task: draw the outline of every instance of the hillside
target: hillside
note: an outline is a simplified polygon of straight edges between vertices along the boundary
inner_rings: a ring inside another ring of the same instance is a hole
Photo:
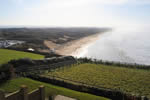
[[[122,91],[125,93],[134,94],[144,96],[148,96],[150,99],[150,71],[148,70],[139,69],[127,68],[120,67],[114,66],[104,65],[98,64],[87,64],[89,63],[85,64],[74,65],[71,67],[65,67],[57,69],[54,70],[48,73],[46,73],[43,75],[41,76],[50,77],[56,77],[57,80],[62,79],[68,82],[70,82],[74,84],[85,84],[99,88],[104,88],[113,90],[117,90]]]
[[[0,49],[0,64],[2,64],[6,63],[11,60],[14,59],[26,58],[37,59],[41,59],[45,57],[42,55],[25,52],[17,51],[14,50]]]
[[[18,78],[16,79],[10,80],[3,84],[0,84],[0,89],[8,93],[9,92],[13,92],[19,89],[22,84],[23,84],[29,87],[29,91],[31,91],[37,88],[41,85],[44,85],[46,88],[46,95],[47,97],[51,95],[55,95],[59,94],[64,95],[66,96],[75,98],[79,100],[110,100],[102,97],[101,97],[85,93],[83,93],[79,92],[64,88],[60,87],[45,83],[37,81],[32,80],[27,78]]]
[[[95,34],[100,32],[104,32],[108,30],[108,28],[9,28],[7,29],[3,28],[5,29],[0,29],[0,35],[1,39],[14,40],[27,41],[29,43],[34,43],[38,44],[42,42],[44,41],[42,40],[50,40],[54,42],[55,43],[56,43],[60,44],[65,43],[69,41],[75,40],[83,37]]]
[[[69,42],[80,39],[84,37],[90,36],[98,33],[102,33],[107,31],[111,29],[107,28],[5,28],[3,29],[4,28],[0,29],[0,41],[3,42],[5,40],[15,40],[24,42],[24,43],[11,46],[11,48],[14,48],[26,50],[29,48],[32,48],[38,51],[40,51],[49,52],[49,48],[52,49],[58,45],[63,45]],[[50,47],[46,45],[47,43],[51,45]],[[46,40],[46,44],[45,42]]]

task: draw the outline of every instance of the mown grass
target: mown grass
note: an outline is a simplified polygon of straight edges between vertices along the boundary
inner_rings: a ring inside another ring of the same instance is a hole
[[[13,92],[18,90],[18,88],[19,90],[21,85],[25,85],[28,86],[29,91],[31,91],[38,88],[40,85],[44,85],[46,89],[46,96],[55,95],[59,94],[64,95],[66,96],[75,98],[79,100],[110,100],[102,97],[101,97],[85,93],[83,93],[79,92],[64,88],[60,87],[45,83],[37,81],[27,78],[18,78],[16,79],[10,80],[2,84],[0,84],[0,89],[6,92]]]
[[[56,76],[67,79],[71,80],[85,83],[91,85],[95,86],[100,87],[106,88],[119,90],[124,92],[134,94],[148,96],[150,99],[150,71],[146,70],[137,69],[125,68],[113,66],[90,64],[79,64],[81,65],[76,65],[69,67],[65,67],[58,69],[57,69],[52,72],[50,72],[43,75],[48,76]]]
[[[41,59],[45,57],[42,55],[30,53],[18,51],[5,49],[0,49],[0,64],[2,64],[6,63],[11,60],[14,59],[26,58],[37,59]]]

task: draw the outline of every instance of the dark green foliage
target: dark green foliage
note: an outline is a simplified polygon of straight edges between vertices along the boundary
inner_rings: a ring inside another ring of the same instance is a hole
[[[120,62],[106,61],[94,59],[89,58],[85,57],[83,58],[76,58],[78,61],[78,63],[89,63],[98,64],[111,65],[119,67],[131,68],[140,69],[150,70],[150,65],[143,65],[135,63],[124,63]]]
[[[11,65],[9,64],[4,64],[0,66],[0,82],[3,82],[9,79],[10,77],[10,69]]]
[[[18,67],[22,65],[25,65],[32,66],[36,64],[30,59],[28,58],[22,58],[24,59],[12,60],[8,62],[14,66],[14,67]]]

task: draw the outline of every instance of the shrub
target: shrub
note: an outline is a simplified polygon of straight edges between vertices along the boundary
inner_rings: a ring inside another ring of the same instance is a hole
[[[9,64],[3,64],[2,66],[1,64],[0,71],[0,82],[3,82],[9,79],[10,77],[10,69],[11,65]]]

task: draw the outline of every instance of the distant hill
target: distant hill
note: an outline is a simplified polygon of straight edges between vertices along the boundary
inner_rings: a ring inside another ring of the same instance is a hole
[[[26,43],[22,45],[16,46],[16,48],[22,48],[26,49],[30,47],[34,48],[35,49],[50,49],[43,44],[44,40],[52,41],[53,43],[60,44],[64,44],[71,41],[75,40],[91,35],[104,32],[110,30],[109,28],[0,28],[0,40],[14,40],[25,41]]]

